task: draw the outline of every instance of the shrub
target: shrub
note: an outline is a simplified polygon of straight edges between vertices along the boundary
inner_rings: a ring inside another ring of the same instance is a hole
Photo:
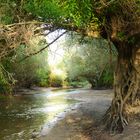
[[[55,87],[62,87],[63,85],[63,80],[60,76],[56,75],[51,75],[50,78],[50,86]]]

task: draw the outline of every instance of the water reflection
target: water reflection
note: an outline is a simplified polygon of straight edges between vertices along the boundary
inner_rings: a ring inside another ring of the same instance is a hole
[[[55,118],[59,113],[64,111],[69,105],[76,103],[76,101],[65,98],[65,96],[67,93],[67,91],[54,91],[50,93],[44,93],[31,95],[17,96],[14,97],[9,99],[1,99],[0,106],[0,140],[29,140],[31,137],[33,131],[35,130],[40,131],[40,130],[43,125],[48,123],[55,119]],[[73,92],[75,91],[70,91]]]

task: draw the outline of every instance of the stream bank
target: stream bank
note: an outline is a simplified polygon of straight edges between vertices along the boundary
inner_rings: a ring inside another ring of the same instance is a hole
[[[90,140],[94,137],[91,133],[92,129],[93,129],[92,125],[97,125],[97,122],[100,121],[101,118],[104,113],[109,106],[110,105],[113,94],[112,90],[84,90],[81,94],[81,92],[78,94],[68,94],[66,97],[66,98],[79,101],[80,102],[78,106],[67,113],[65,117],[61,120],[47,133],[39,138],[37,139],[42,140]]]

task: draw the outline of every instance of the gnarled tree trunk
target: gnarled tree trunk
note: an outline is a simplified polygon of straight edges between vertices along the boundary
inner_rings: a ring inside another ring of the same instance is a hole
[[[108,128],[113,132],[115,131],[122,132],[124,128],[124,126],[128,124],[128,120],[127,107],[129,105],[133,105],[134,102],[140,86],[140,62],[140,49],[136,48],[138,47],[127,46],[124,44],[120,44],[120,45],[118,48],[118,57],[116,70],[114,76],[114,97],[112,101],[111,107],[106,112],[104,120],[106,124],[107,129]]]

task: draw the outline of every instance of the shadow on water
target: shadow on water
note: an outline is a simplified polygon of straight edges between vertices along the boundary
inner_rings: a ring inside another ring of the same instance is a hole
[[[65,111],[70,105],[73,105],[77,103],[77,101],[68,99],[65,97],[69,92],[73,93],[77,92],[73,90],[65,90],[59,91],[61,90],[52,92],[52,91],[44,93],[38,94],[27,94],[11,97],[13,98],[2,98],[0,102],[0,140],[27,140],[31,139],[31,135],[34,130],[39,131],[43,125],[48,123],[54,119],[57,115],[58,114]]]

